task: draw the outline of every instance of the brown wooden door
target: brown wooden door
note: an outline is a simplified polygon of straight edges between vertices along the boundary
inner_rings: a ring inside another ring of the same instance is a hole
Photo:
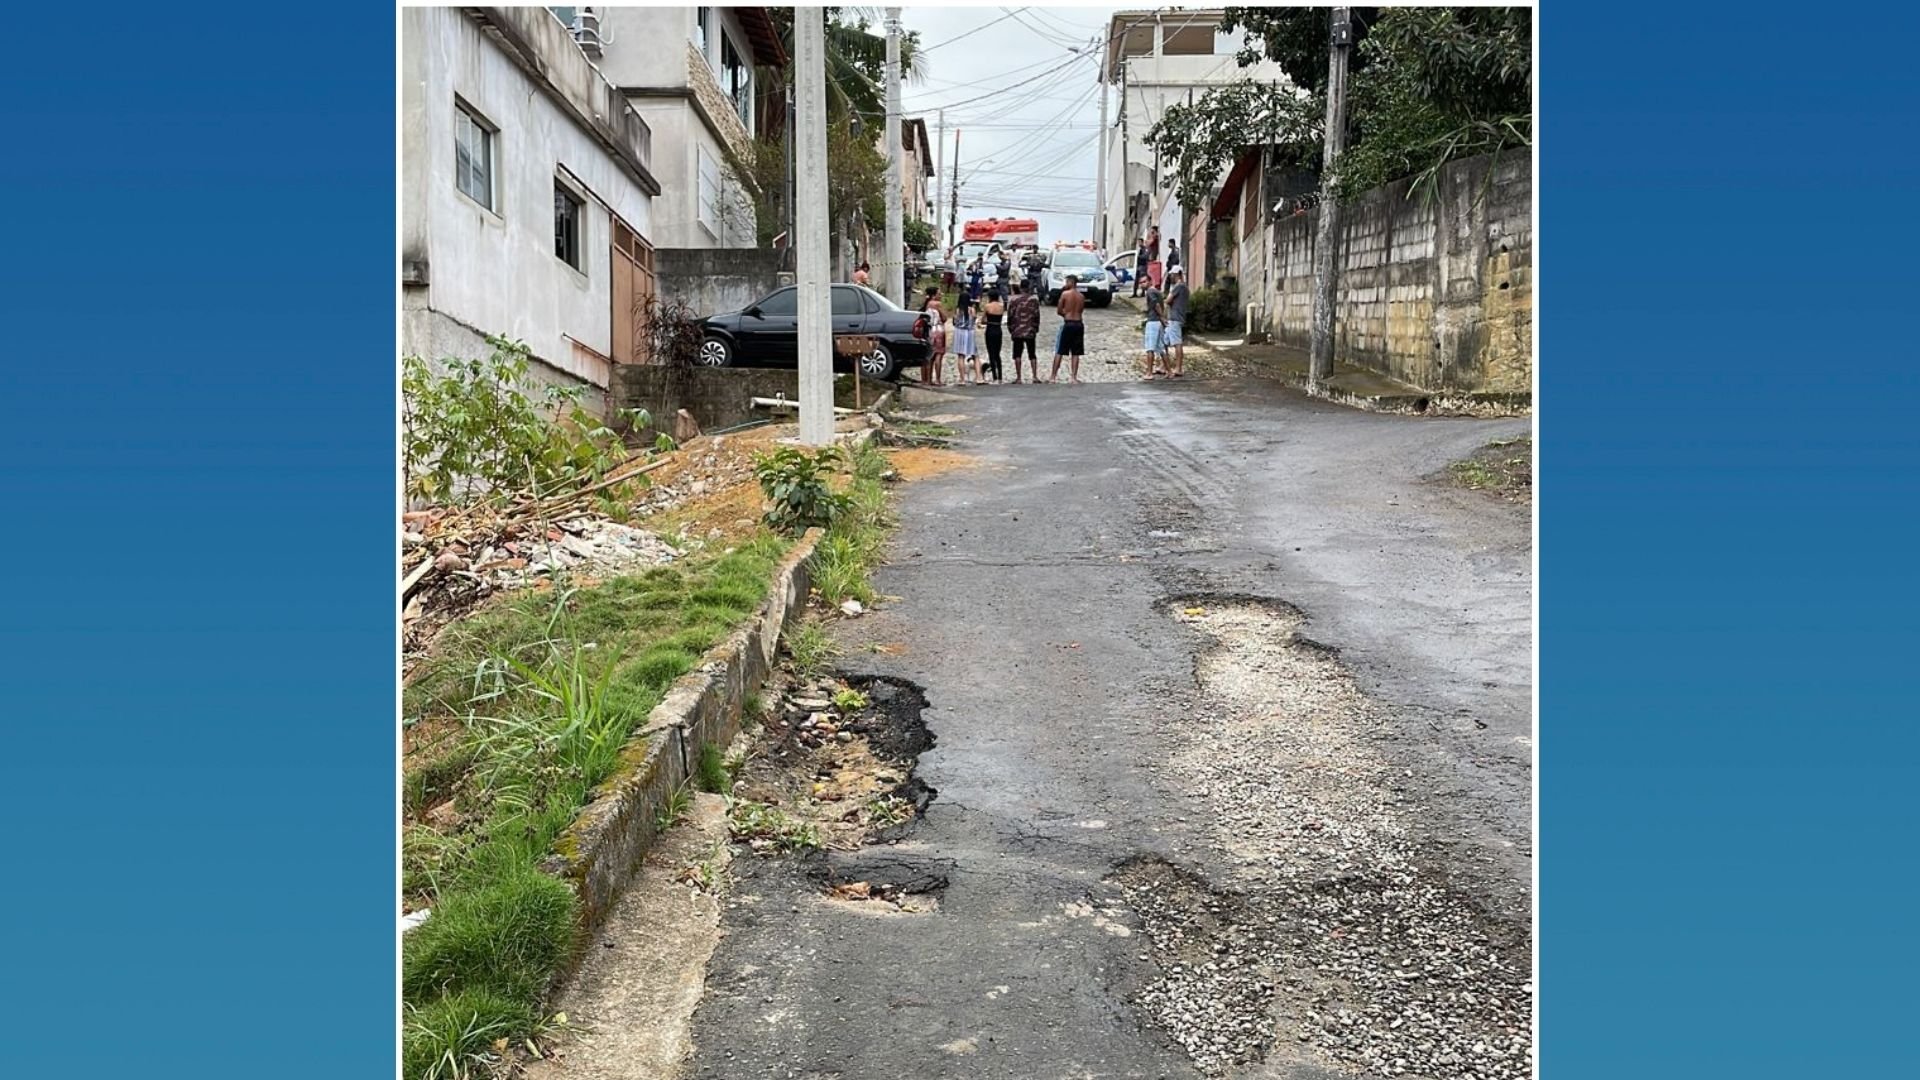
[[[652,363],[646,344],[646,319],[655,291],[653,248],[647,241],[618,218],[613,218],[611,342],[611,355],[615,364]]]

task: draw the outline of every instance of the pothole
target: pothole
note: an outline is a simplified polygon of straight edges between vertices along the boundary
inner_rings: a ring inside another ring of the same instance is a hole
[[[1152,856],[1125,861],[1108,880],[1121,888],[1145,932],[1149,948],[1139,959],[1153,961],[1158,973],[1132,1002],[1209,1076],[1223,1075],[1236,1067],[1263,1061],[1274,1031],[1269,1009],[1274,987],[1266,967],[1272,950],[1251,931],[1255,923],[1243,897],[1216,891],[1197,875]]]
[[[1418,836],[1422,815],[1413,773],[1393,766],[1379,749],[1392,719],[1361,692],[1335,651],[1301,635],[1305,614],[1284,602],[1251,597],[1206,595],[1167,599],[1160,610],[1213,639],[1194,663],[1202,707],[1170,736],[1171,752],[1158,767],[1163,784],[1183,796],[1203,820],[1207,845],[1232,872],[1232,889],[1164,863],[1135,859],[1114,874],[1145,929],[1160,975],[1133,1003],[1188,1051],[1200,1071],[1217,1077],[1251,1061],[1293,1060],[1390,1076],[1410,1075],[1445,1080],[1516,1080],[1531,1073],[1531,928],[1500,916],[1449,877],[1445,856]]]
[[[889,913],[924,913],[933,910],[948,878],[940,863],[883,852],[908,834],[937,793],[914,774],[920,756],[936,742],[922,717],[927,701],[921,689],[908,681],[882,677],[831,675],[768,687],[770,703],[752,753],[741,767],[733,787],[733,836],[758,854],[806,856],[805,872],[831,901]]]

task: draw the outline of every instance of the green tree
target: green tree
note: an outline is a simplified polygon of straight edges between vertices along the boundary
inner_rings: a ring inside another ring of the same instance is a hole
[[[829,120],[842,121],[855,114],[876,119],[885,116],[885,36],[869,30],[881,21],[876,9],[864,7],[827,7],[818,9],[768,8],[789,57],[793,55],[793,22],[795,10],[818,11],[826,23],[826,83]],[[915,83],[925,76],[917,31],[903,31],[901,42],[902,80]]]
[[[1415,177],[1410,191],[1426,191],[1439,167],[1454,159],[1531,143],[1531,11],[1524,8],[1355,8],[1356,43],[1349,57],[1349,131],[1336,188],[1342,195],[1354,194],[1406,176]],[[1207,197],[1221,170],[1248,146],[1275,144],[1284,160],[1301,167],[1316,168],[1323,158],[1322,126],[1325,111],[1328,17],[1325,9],[1236,7],[1227,9],[1220,28],[1225,32],[1247,31],[1255,41],[1236,56],[1243,68],[1267,59],[1281,68],[1293,86],[1271,86],[1247,81],[1212,90],[1190,106],[1172,106],[1147,136],[1169,167],[1169,180],[1182,204],[1192,211]]]
[[[907,218],[903,224],[903,237],[906,244],[911,250],[922,252],[934,247],[938,242],[932,224],[915,218]]]

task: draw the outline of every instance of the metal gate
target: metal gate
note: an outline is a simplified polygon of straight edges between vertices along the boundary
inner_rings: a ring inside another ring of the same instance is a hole
[[[655,292],[654,250],[646,240],[616,217],[613,221],[611,343],[611,358],[615,364],[638,364],[653,362],[647,343],[646,322]]]

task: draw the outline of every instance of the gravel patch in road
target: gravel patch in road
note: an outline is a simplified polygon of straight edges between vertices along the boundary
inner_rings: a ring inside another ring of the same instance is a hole
[[[1212,1076],[1248,1061],[1293,1058],[1384,1076],[1417,1076],[1445,1080],[1517,1080],[1531,1072],[1531,929],[1494,917],[1454,884],[1411,826],[1421,818],[1403,780],[1375,746],[1391,723],[1358,689],[1335,654],[1297,635],[1302,616],[1284,605],[1194,602],[1174,608],[1178,618],[1216,640],[1195,664],[1204,705],[1177,733],[1161,779],[1182,792],[1209,824],[1209,846],[1237,870],[1233,891],[1219,889],[1169,865],[1135,864],[1114,875],[1146,928],[1161,975],[1134,1001]]]

